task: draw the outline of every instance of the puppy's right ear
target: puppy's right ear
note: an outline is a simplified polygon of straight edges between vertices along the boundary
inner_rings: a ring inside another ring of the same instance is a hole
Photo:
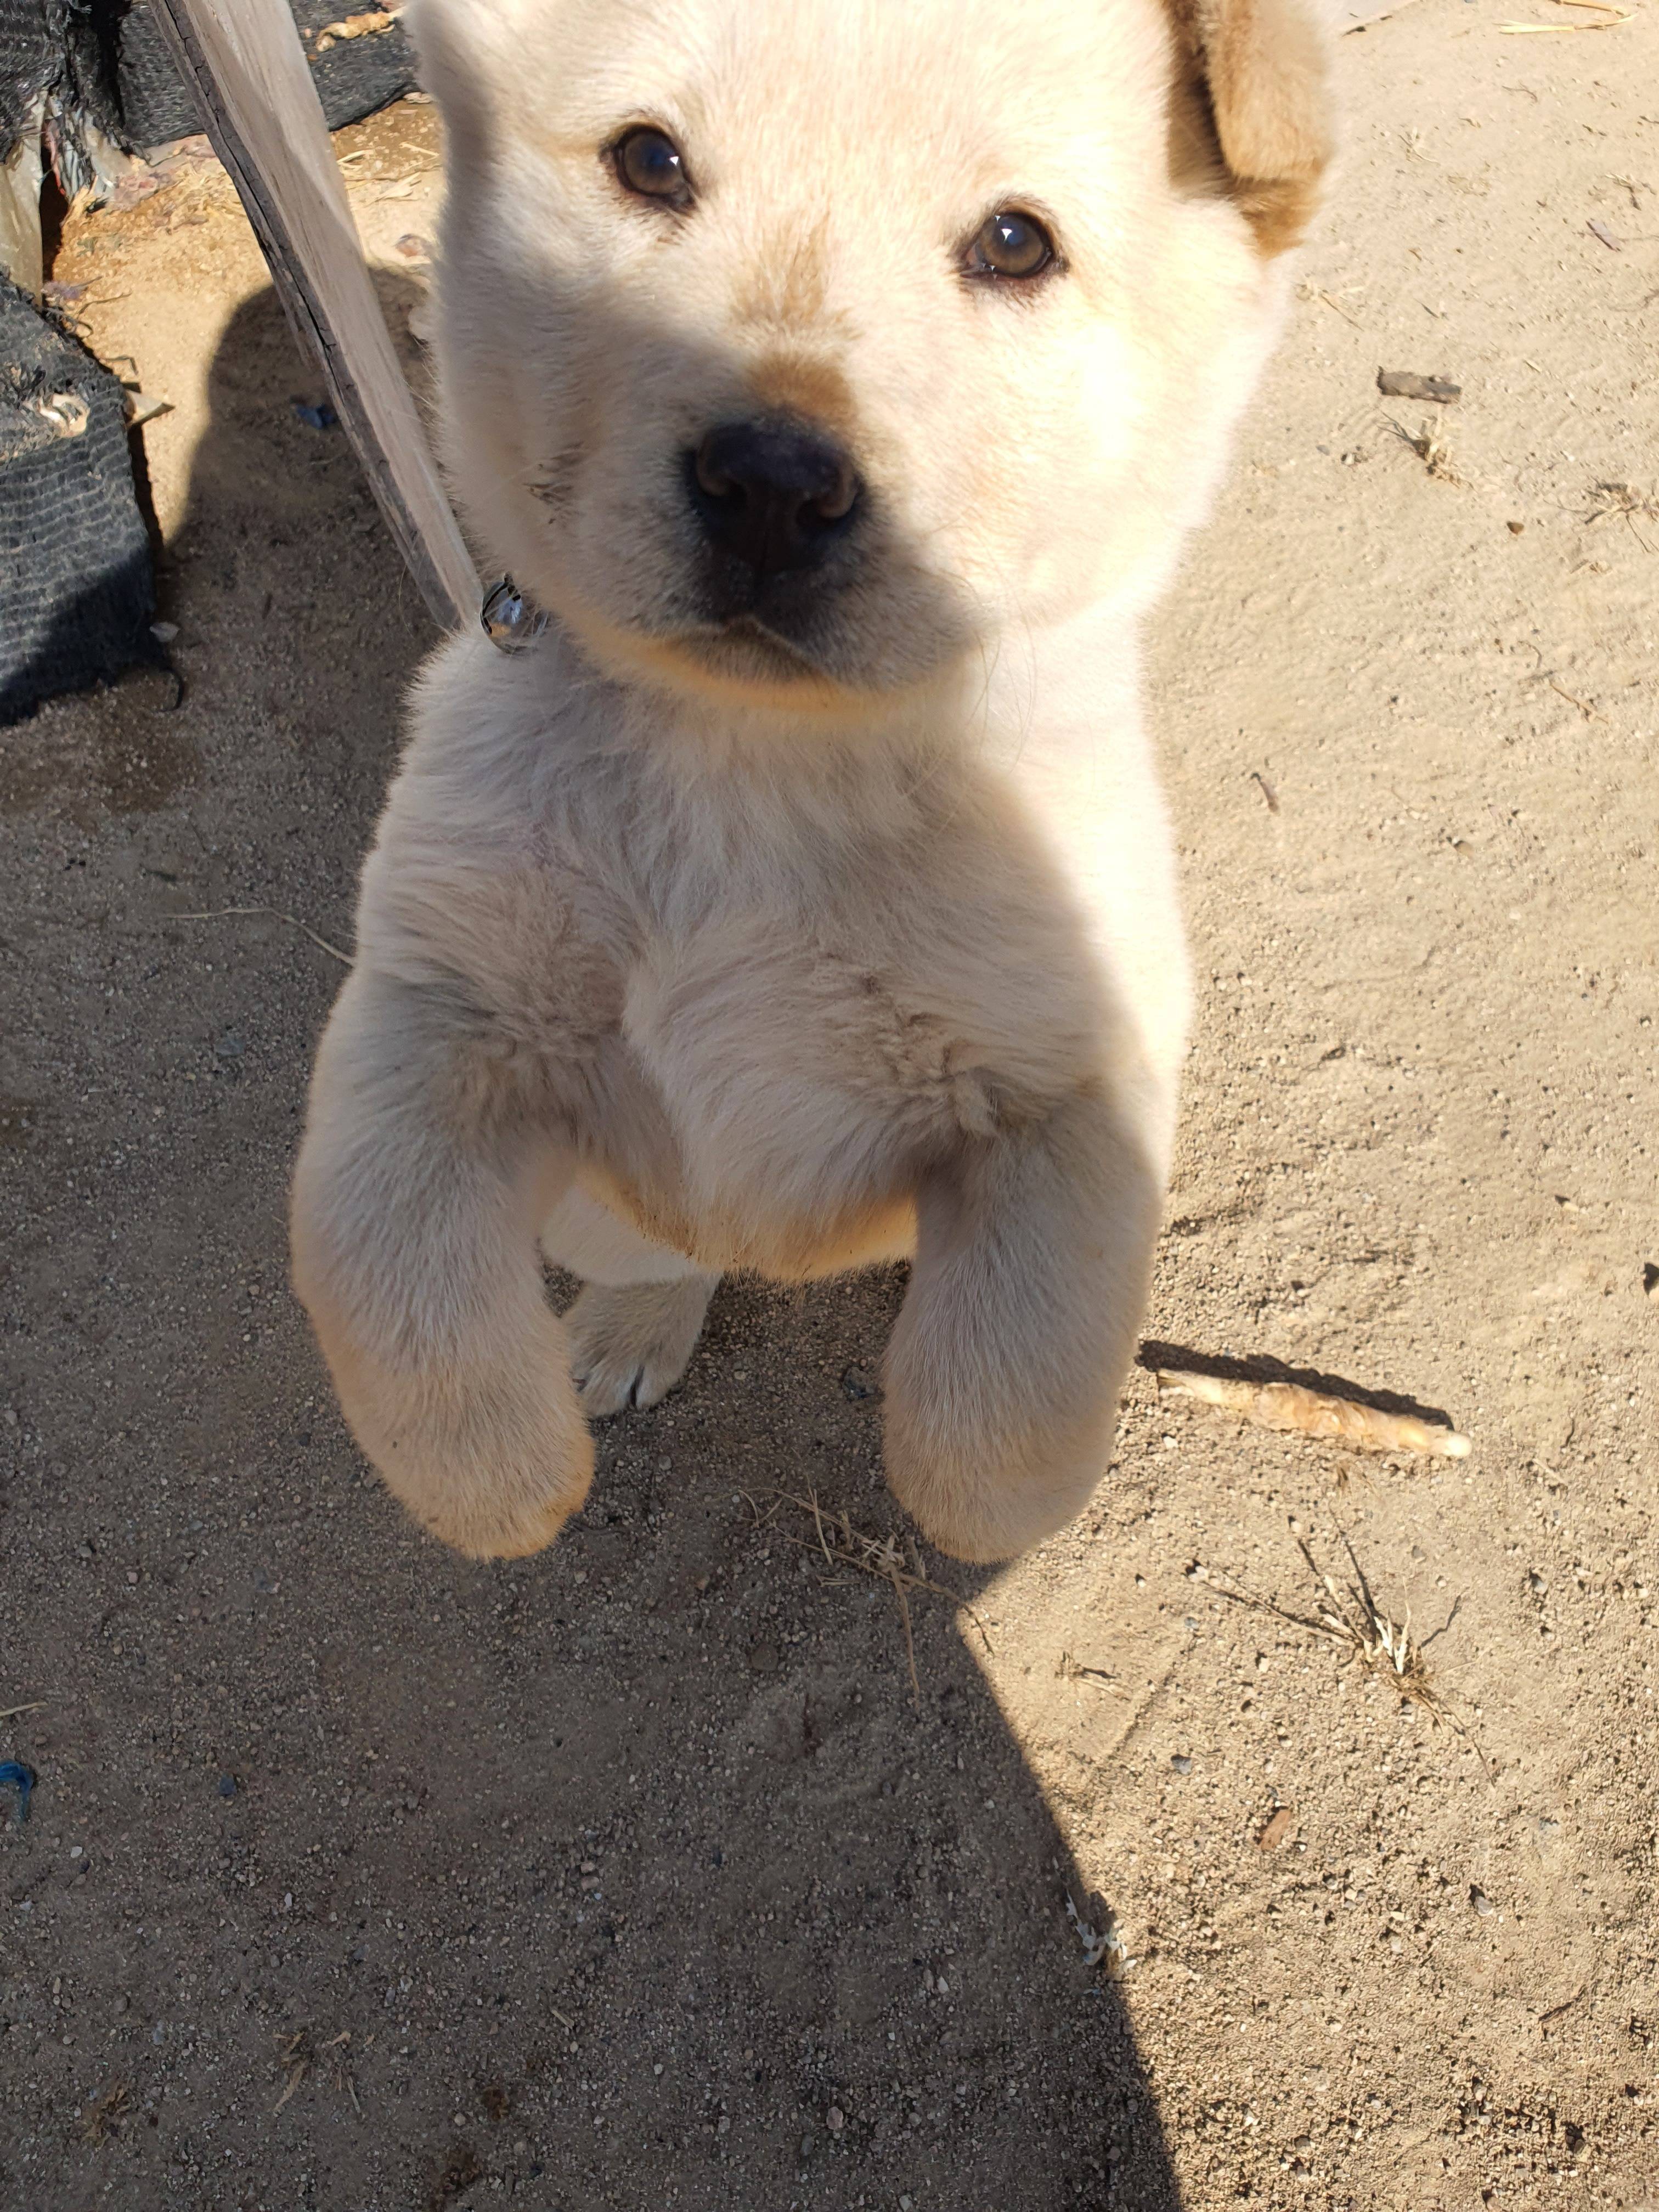
[[[1298,240],[1316,204],[1319,183],[1334,150],[1327,37],[1310,0],[1168,0],[1178,41],[1189,72],[1189,87],[1206,103],[1214,145],[1226,172],[1229,191],[1251,225],[1264,256],[1276,255]]]

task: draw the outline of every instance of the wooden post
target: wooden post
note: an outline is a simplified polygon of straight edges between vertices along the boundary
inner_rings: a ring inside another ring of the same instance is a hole
[[[428,610],[442,629],[470,626],[478,619],[480,592],[477,575],[444,489],[369,276],[314,84],[286,0],[149,0],[198,106],[208,137],[238,190],[295,334],[320,365],[334,406]]]

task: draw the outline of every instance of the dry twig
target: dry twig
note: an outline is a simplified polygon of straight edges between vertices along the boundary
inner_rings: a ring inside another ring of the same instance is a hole
[[[1612,0],[1557,0],[1557,4],[1595,11],[1595,21],[1562,23],[1510,22],[1498,26],[1501,34],[1548,34],[1613,29],[1633,19],[1636,10],[1612,5]]]
[[[1601,720],[1605,719],[1584,701],[1565,689],[1553,675],[1545,679],[1552,690],[1581,712],[1588,720]]]
[[[983,1623],[957,1593],[932,1581],[922,1570],[913,1549],[908,1563],[896,1537],[878,1538],[854,1529],[845,1509],[838,1516],[825,1511],[813,1492],[805,1498],[778,1490],[768,1493],[780,1503],[791,1504],[813,1520],[814,1537],[794,1536],[787,1530],[778,1532],[799,1547],[819,1552],[829,1566],[848,1565],[888,1583],[894,1592],[903,1630],[913,1699],[919,1708],[921,1700],[908,1596],[914,1589],[942,1595],[969,1615],[989,1651],[991,1646]],[[777,1509],[763,1515],[753,1494],[744,1492],[755,1514],[757,1528],[769,1524]]]
[[[381,33],[395,27],[398,19],[397,12],[375,8],[349,15],[324,26],[317,34],[313,52],[319,55],[330,50],[336,43]]]
[[[362,2109],[349,2060],[349,2046],[351,2040],[350,2031],[343,2031],[320,2047],[323,2051],[333,2054],[331,2060],[334,2087],[348,2094],[358,2118],[362,2118]]]
[[[1190,1397],[1237,1414],[1257,1425],[1282,1433],[1295,1433],[1328,1439],[1375,1451],[1463,1457],[1471,1450],[1468,1438],[1453,1430],[1409,1416],[1385,1413],[1365,1404],[1280,1381],[1263,1383],[1181,1370],[1158,1370],[1155,1376],[1158,1393]]]
[[[320,935],[302,921],[283,911],[265,906],[238,906],[226,908],[170,915],[163,918],[171,921],[204,921],[221,918],[252,916],[263,916],[277,919],[299,930],[321,949],[349,968],[354,964],[353,956],[343,951]]]
[[[273,2115],[282,2111],[296,2093],[311,2069],[314,2056],[308,2031],[302,2028],[289,2037],[277,2036],[278,2056],[287,2077],[282,2094],[272,2109]]]

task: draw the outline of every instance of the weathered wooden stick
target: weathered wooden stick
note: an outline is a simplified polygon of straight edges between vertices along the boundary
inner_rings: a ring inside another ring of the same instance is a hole
[[[1382,1411],[1364,1404],[1281,1382],[1260,1384],[1243,1379],[1224,1378],[1185,1370],[1155,1370],[1158,1393],[1191,1397],[1238,1415],[1268,1430],[1333,1440],[1365,1449],[1462,1458],[1471,1451],[1470,1439],[1449,1427]]]
[[[333,404],[434,620],[447,630],[476,622],[481,597],[476,571],[440,479],[368,274],[314,84],[286,0],[152,0],[154,13],[201,112],[206,133],[239,191],[296,336],[319,360]]]

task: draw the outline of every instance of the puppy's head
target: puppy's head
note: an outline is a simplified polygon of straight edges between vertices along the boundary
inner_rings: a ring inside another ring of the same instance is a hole
[[[1272,257],[1296,230],[1327,155],[1321,52],[1297,0],[415,0],[416,33],[450,139],[439,327],[445,429],[456,488],[486,545],[611,668],[753,699],[857,707],[995,652],[1000,632],[1058,621],[1149,577],[1200,498],[1264,344]]]

